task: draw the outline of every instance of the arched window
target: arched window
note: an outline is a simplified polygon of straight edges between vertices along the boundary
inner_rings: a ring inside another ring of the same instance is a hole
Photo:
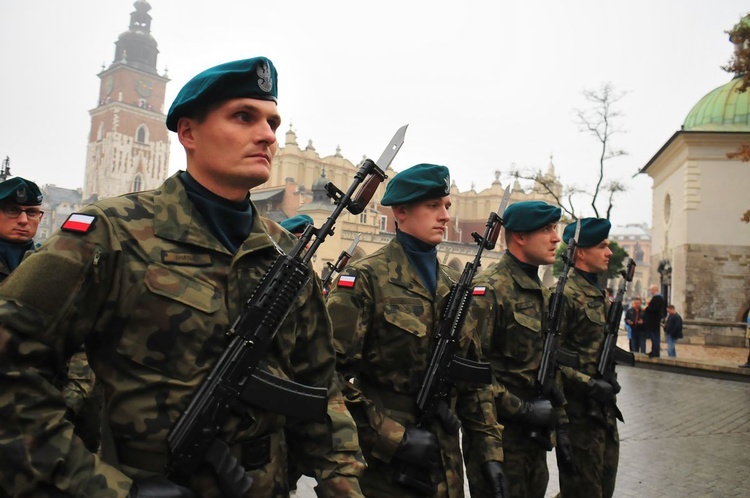
[[[136,132],[136,142],[141,143],[147,143],[148,139],[148,131],[146,127],[147,126],[142,125],[140,126],[139,126]]]
[[[99,124],[99,125],[97,133],[97,141],[99,141],[103,139],[104,131],[104,124],[103,122]]]
[[[138,192],[142,190],[143,188],[142,176],[139,174],[135,176],[133,183],[133,187],[132,191],[134,192]]]

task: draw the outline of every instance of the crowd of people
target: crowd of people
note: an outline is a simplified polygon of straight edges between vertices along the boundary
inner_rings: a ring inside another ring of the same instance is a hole
[[[71,215],[49,241],[34,249],[32,239],[41,216],[41,194],[34,183],[18,177],[0,184],[0,271],[0,406],[5,418],[0,430],[0,496],[205,497],[233,496],[284,497],[303,473],[316,479],[318,497],[462,497],[466,480],[473,497],[544,497],[548,482],[547,451],[556,450],[562,497],[611,497],[615,490],[619,447],[616,375],[607,381],[596,371],[611,302],[598,277],[609,268],[609,220],[588,217],[565,226],[562,239],[570,243],[578,226],[577,255],[569,274],[559,329],[553,332],[547,316],[552,291],[539,281],[539,267],[555,263],[562,209],[540,201],[515,202],[501,214],[507,251],[472,281],[472,302],[454,345],[455,363],[488,367],[487,380],[453,380],[434,407],[434,417],[424,418],[416,399],[434,353],[436,334],[461,273],[437,261],[437,249],[451,220],[450,171],[446,166],[422,163],[399,172],[388,184],[380,204],[393,210],[396,236],[382,248],[347,265],[324,297],[317,274],[308,266],[299,296],[291,302],[257,366],[268,378],[322,389],[326,394],[321,419],[288,408],[276,410],[240,389],[221,421],[204,420],[215,443],[187,476],[172,467],[171,432],[232,338],[227,332],[279,257],[291,250],[312,218],[300,216],[280,225],[259,215],[248,191],[268,180],[279,126],[277,70],[269,58],[259,57],[220,64],[198,74],[179,91],[165,122],[186,150],[186,166],[154,190],[100,200]],[[682,332],[682,319],[654,287],[644,308],[636,298],[625,316],[633,350],[659,356],[661,326],[666,332],[670,357]],[[553,395],[541,395],[537,378],[547,333],[559,332],[560,345],[580,360],[555,370]],[[83,437],[79,406],[93,392],[99,393],[93,420],[95,439]],[[77,371],[76,357],[84,350],[88,371]]]

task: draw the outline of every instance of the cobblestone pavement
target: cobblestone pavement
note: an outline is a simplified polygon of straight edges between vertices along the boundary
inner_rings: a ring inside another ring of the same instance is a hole
[[[639,368],[619,367],[619,380],[623,388],[618,402],[626,422],[618,426],[622,444],[615,497],[673,498],[694,497],[731,497],[750,496],[750,383],[736,382]],[[549,456],[550,480],[546,496],[553,497],[559,491],[554,451]],[[296,498],[315,498],[313,479],[303,478],[296,493]]]

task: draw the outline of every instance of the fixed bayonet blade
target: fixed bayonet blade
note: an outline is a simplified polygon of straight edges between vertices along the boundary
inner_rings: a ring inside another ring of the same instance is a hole
[[[395,157],[405,140],[405,135],[408,124],[399,128],[386,148],[375,164],[384,172],[386,171]]]
[[[508,205],[510,197],[511,190],[510,190],[512,186],[508,185],[505,190],[497,213],[498,216],[502,217]]]
[[[347,253],[351,256],[356,248],[360,239],[361,233],[357,233],[357,234],[354,239],[350,246],[347,250]]]
[[[576,244],[578,243],[580,233],[581,225],[581,221],[579,218],[576,223],[576,227],[573,239]]]

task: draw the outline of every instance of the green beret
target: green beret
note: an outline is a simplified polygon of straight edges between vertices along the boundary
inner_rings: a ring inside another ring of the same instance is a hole
[[[304,214],[300,214],[281,221],[280,225],[285,229],[291,233],[294,234],[303,232],[307,224],[314,224],[313,219],[308,215]]]
[[[429,164],[417,164],[395,175],[387,185],[381,204],[385,206],[401,205],[413,203],[423,200],[441,198],[450,194],[450,174],[448,168],[444,166]]]
[[[26,206],[38,206],[42,204],[43,196],[37,185],[33,182],[20,177],[14,177],[0,183],[0,201],[7,201]]]
[[[278,90],[277,72],[272,62],[263,56],[249,59],[241,60],[221,64],[206,70],[193,77],[188,83],[184,85],[173,102],[167,115],[166,122],[168,129],[176,132],[179,118],[190,115],[197,106],[204,107],[219,102],[236,98],[251,98],[276,102]]]
[[[505,230],[519,232],[532,232],[544,227],[552,223],[556,223],[561,217],[561,208],[552,205],[542,201],[520,201],[512,204],[506,208],[503,217]]]
[[[591,247],[596,245],[608,238],[611,225],[609,220],[601,218],[580,218],[581,225],[578,243],[578,247]],[[566,243],[575,235],[576,221],[566,226],[563,235],[563,241]]]

